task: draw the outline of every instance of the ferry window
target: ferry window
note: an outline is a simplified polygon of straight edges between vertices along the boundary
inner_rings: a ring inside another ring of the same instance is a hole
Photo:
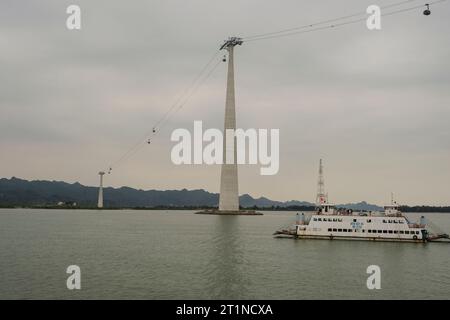
[[[371,233],[373,231],[369,229],[368,232],[369,233]]]
[[[402,230],[400,230],[400,234],[404,234],[404,231]]]
[[[383,230],[383,233],[387,233],[387,230]]]
[[[386,223],[386,220],[381,221],[384,223]]]
[[[357,220],[355,219],[353,219],[353,222],[357,222]]]
[[[398,223],[397,220],[393,220],[394,223]]]
[[[392,234],[394,232],[391,230],[389,230],[388,233]]]
[[[338,229],[338,232],[342,232],[342,229]]]
[[[367,223],[371,223],[371,219],[369,219],[368,218]]]
[[[313,221],[317,221],[317,218],[314,218]]]
[[[328,232],[331,232],[333,230],[330,228],[328,228]]]
[[[362,229],[362,232],[365,233],[365,229]]]
[[[405,231],[405,234],[409,234],[409,231]]]
[[[416,231],[417,236],[419,233],[419,231]]]
[[[398,234],[398,231],[396,230],[394,230],[394,234]]]
[[[333,227],[333,232],[336,232],[338,230],[334,228]]]

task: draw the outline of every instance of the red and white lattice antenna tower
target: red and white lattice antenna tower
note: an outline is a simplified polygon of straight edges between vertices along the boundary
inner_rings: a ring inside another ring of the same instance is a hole
[[[325,192],[324,180],[323,169],[322,159],[320,159],[319,168],[318,184],[316,200],[316,205],[319,206],[325,203],[327,203],[327,195]]]

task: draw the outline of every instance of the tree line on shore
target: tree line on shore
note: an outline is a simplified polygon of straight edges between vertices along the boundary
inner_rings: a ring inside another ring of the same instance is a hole
[[[196,210],[217,209],[217,207],[211,206],[178,206],[158,205],[160,206],[142,207],[106,207],[102,209],[111,210],[120,210],[124,209],[141,210]],[[317,209],[313,206],[278,206],[260,207],[256,206],[246,207],[240,206],[240,209],[245,210],[270,211],[314,211]],[[94,206],[83,206],[61,205],[36,205],[32,206],[8,205],[2,205],[0,202],[0,208],[18,208],[41,209],[77,209],[98,210],[98,208]],[[450,206],[400,206],[400,211],[404,212],[431,213],[450,213]]]

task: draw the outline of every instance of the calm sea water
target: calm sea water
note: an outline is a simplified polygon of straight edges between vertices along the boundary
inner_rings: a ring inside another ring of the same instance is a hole
[[[266,212],[264,216],[218,216],[196,215],[189,211],[75,210],[42,210],[0,209],[0,299],[258,299],[433,299],[450,299],[450,245],[435,243],[424,244],[313,240],[274,239],[272,234],[276,229],[291,224],[295,219],[295,212]],[[368,290],[366,286],[366,267],[373,264],[381,266],[381,290]],[[81,290],[68,290],[66,286],[66,267],[77,264],[81,269]],[[450,214],[426,214],[432,221],[446,231],[450,231]],[[409,214],[414,220],[419,215]]]

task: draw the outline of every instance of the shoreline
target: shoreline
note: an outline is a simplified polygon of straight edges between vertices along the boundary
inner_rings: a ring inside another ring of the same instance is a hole
[[[0,209],[32,209],[61,210],[98,210],[96,211],[105,210],[130,210],[165,211],[212,211],[217,210],[217,208],[207,207],[163,207],[165,206],[157,207],[106,207],[102,208],[82,206],[23,206],[19,205],[13,206],[4,206],[0,205]],[[239,210],[246,211],[265,211],[308,212],[315,212],[315,207],[243,207]],[[400,210],[405,213],[450,213],[447,207],[432,207],[425,206],[421,207],[410,207],[405,210]],[[359,212],[371,212],[366,210],[362,210]]]

